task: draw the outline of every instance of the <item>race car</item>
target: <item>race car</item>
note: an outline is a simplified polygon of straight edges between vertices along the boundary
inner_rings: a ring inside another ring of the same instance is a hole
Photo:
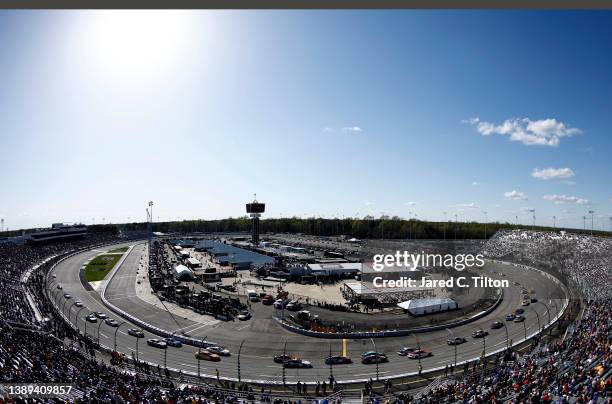
[[[81,308],[79,307],[83,307],[83,305],[81,301],[79,300],[75,301],[75,306]]]
[[[101,312],[94,312],[95,316],[100,319],[106,319],[107,317],[107,315]]]
[[[511,313],[505,316],[505,318],[506,321],[513,321],[515,318],[516,317],[515,314],[511,314]]]
[[[91,323],[97,323],[97,318],[92,314],[89,315],[85,317],[86,321],[87,321]]]
[[[363,357],[361,361],[363,363],[361,364],[366,364],[383,363],[388,362],[388,359],[386,355],[381,353],[374,353],[374,354]]]
[[[498,321],[494,321],[491,325],[491,329],[498,329],[503,327],[505,325],[502,322]]]
[[[118,323],[116,320],[109,318],[108,317],[105,321],[105,324],[112,327],[118,327],[119,324]]]
[[[277,363],[282,363],[288,360],[298,359],[297,357],[289,355],[283,354],[279,355],[277,355],[273,357],[274,362]]]
[[[397,353],[398,355],[403,356],[407,356],[407,354],[414,351],[415,349],[416,348],[408,347],[402,347]]]
[[[133,328],[134,329],[128,329],[128,334],[134,337],[139,338],[144,338],[144,334],[142,330]]]
[[[217,355],[224,356],[230,356],[231,354],[229,350],[220,346],[210,346],[205,349],[212,353],[219,354]]]
[[[165,338],[166,343],[168,346],[177,347],[182,347],[182,342],[178,340],[171,337],[167,338]]]
[[[167,344],[165,340],[157,339],[148,339],[147,342],[148,345],[151,346],[162,349],[166,349],[167,348]]]
[[[348,364],[352,363],[352,361],[349,357],[338,355],[334,356],[328,356],[325,360],[325,364],[329,365],[344,364]]]
[[[413,359],[422,359],[433,355],[432,352],[424,350],[416,350],[407,354],[408,358]]]
[[[515,310],[515,314],[518,315],[520,315],[524,313],[524,309],[520,308],[519,308]]]
[[[312,365],[310,361],[308,361],[300,359],[294,359],[283,362],[283,367],[288,368],[312,368]]]
[[[488,334],[488,332],[481,329],[480,330],[476,330],[471,333],[473,334],[471,334],[473,338],[483,338],[487,336]]]
[[[216,354],[206,350],[201,350],[203,351],[196,351],[194,355],[195,355],[196,359],[217,362],[221,360],[220,356]]]
[[[466,339],[463,337],[455,337],[447,340],[447,344],[452,346],[453,345],[459,345],[466,342]]]
[[[517,316],[516,317],[514,320],[515,323],[519,323],[525,321],[525,317],[521,315]]]
[[[65,299],[70,299],[73,297],[69,294],[67,293],[63,293],[65,294],[63,295]]]

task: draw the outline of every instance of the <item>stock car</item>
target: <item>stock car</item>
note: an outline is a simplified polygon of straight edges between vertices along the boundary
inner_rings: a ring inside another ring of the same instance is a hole
[[[63,295],[65,299],[70,299],[73,297],[68,293],[64,293],[64,295]]]
[[[101,312],[94,312],[95,316],[100,319],[106,319],[107,317],[107,315]]]
[[[528,300],[523,300],[522,305],[523,306],[528,306],[530,305],[530,301]]]
[[[298,359],[297,357],[285,354],[281,354],[273,357],[273,361],[276,363],[282,363],[288,360]]]
[[[525,317],[521,315],[517,316],[516,317],[514,320],[515,323],[519,323],[525,321]]]
[[[538,301],[538,299],[534,297],[533,296],[530,300],[531,303],[537,303]]]
[[[119,323],[115,320],[111,318],[108,318],[103,321],[109,326],[114,327],[118,327]]]
[[[402,347],[397,353],[398,355],[403,356],[407,356],[407,354],[414,351],[415,349],[416,348],[408,347]]]
[[[86,321],[87,321],[91,323],[97,323],[97,318],[92,314],[89,315],[85,317]]]
[[[81,301],[80,300],[76,300],[74,303],[76,307],[83,307],[83,305]]]
[[[344,364],[348,364],[352,363],[352,361],[349,357],[340,355],[335,355],[337,356],[328,356],[325,360],[325,364],[328,365]]]
[[[506,314],[505,319],[507,321],[513,321],[516,317],[516,315],[511,313],[507,315]]]
[[[408,353],[407,357],[411,359],[422,359],[433,355],[434,354],[430,351],[422,350],[415,350],[415,351]]]
[[[388,359],[386,355],[382,353],[373,353],[373,354],[363,357],[363,355],[361,360],[362,364],[366,364],[383,363],[388,362]]]
[[[217,362],[221,360],[220,356],[216,354],[206,350],[201,350],[203,351],[196,351],[194,355],[197,359],[210,361]]]
[[[62,286],[63,285],[59,284],[57,285],[57,289],[62,290]]]
[[[498,329],[503,327],[505,325],[502,322],[498,321],[494,321],[491,325],[491,329]]]
[[[473,333],[471,334],[473,338],[483,338],[487,336],[488,334],[488,332],[481,329],[471,332]]]
[[[167,344],[165,340],[157,339],[148,339],[147,341],[147,345],[162,349],[166,349],[167,348]]]
[[[131,336],[138,338],[144,338],[144,334],[142,330],[134,328],[130,329],[128,329],[128,334]]]
[[[312,368],[312,365],[310,361],[308,361],[300,359],[292,359],[284,362],[283,363],[283,367],[288,368]]]
[[[459,345],[464,343],[468,341],[463,337],[455,337],[447,340],[447,344],[452,346],[455,345]]]
[[[515,310],[515,314],[518,315],[522,315],[524,313],[524,309],[520,308],[519,308]]]
[[[165,338],[166,343],[168,346],[177,347],[182,347],[182,342],[176,339],[169,337],[170,338]]]
[[[220,346],[210,346],[205,349],[212,353],[219,354],[217,355],[224,356],[230,356],[231,354],[229,350]]]

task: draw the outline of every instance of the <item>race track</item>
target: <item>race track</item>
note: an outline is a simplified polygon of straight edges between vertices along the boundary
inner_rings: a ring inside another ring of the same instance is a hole
[[[286,343],[286,352],[312,362],[313,369],[286,369],[285,376],[287,383],[324,381],[330,377],[330,368],[323,362],[331,350],[334,355],[342,353],[342,341],[307,337],[284,330],[271,319],[274,310],[271,306],[253,305],[254,318],[248,321],[222,322],[215,320],[200,323],[171,315],[161,307],[152,305],[136,297],[136,272],[146,244],[142,243],[119,244],[111,248],[127,245],[134,246],[107,287],[106,297],[112,304],[146,322],[168,331],[183,329],[193,338],[204,338],[229,348],[233,355],[224,357],[221,362],[200,361],[199,368],[201,376],[215,377],[217,368],[221,378],[237,378],[237,349],[244,340],[240,362],[242,381],[282,382],[282,365],[272,362],[272,356],[281,353]],[[556,316],[566,301],[557,285],[550,279],[535,271],[497,263],[488,263],[483,270],[491,278],[510,280],[510,287],[504,291],[504,298],[498,308],[479,320],[452,329],[453,335],[467,337],[467,342],[456,347],[457,363],[478,358],[482,354],[485,341],[487,354],[504,348],[506,344],[505,327],[495,330],[490,329],[491,322],[497,320],[506,324],[510,343],[516,343],[538,330],[538,316],[542,326]],[[121,322],[103,303],[98,293],[84,289],[79,278],[79,270],[87,260],[111,247],[102,249],[82,252],[59,263],[53,271],[55,279],[49,278],[50,289],[62,310],[82,332],[87,328],[87,334],[97,340],[106,347],[113,348],[116,340],[117,350],[129,356],[138,351],[139,360],[164,365],[164,355],[167,367],[198,374],[198,360],[193,356],[197,348],[185,345],[180,348],[169,347],[165,350],[148,346],[145,339],[157,337],[145,331],[145,338],[138,341],[127,334],[128,328],[138,328],[127,321],[117,329],[108,326],[101,320],[96,324],[86,323],[83,318],[93,311],[101,311]],[[418,371],[418,361],[398,356],[396,351],[405,346],[417,347],[416,336],[380,338],[374,340],[378,351],[387,353],[390,362],[379,365],[379,378],[393,377]],[[333,366],[333,374],[337,382],[376,379],[376,365],[361,365],[359,358],[362,352],[374,349],[370,339],[346,340],[347,353],[353,360],[354,364]],[[417,335],[422,348],[433,352],[433,356],[422,360],[423,372],[455,363],[455,348],[446,344],[450,331],[443,330]],[[522,323],[506,322],[503,317],[520,306],[522,300],[521,289],[514,282],[536,291],[539,302],[524,308],[526,321]],[[469,334],[478,327],[488,331],[490,335],[485,339],[473,339]],[[55,293],[57,282],[63,286],[63,291],[71,294],[73,299],[65,300],[61,293]],[[77,299],[82,301],[84,308],[79,310],[73,303]]]

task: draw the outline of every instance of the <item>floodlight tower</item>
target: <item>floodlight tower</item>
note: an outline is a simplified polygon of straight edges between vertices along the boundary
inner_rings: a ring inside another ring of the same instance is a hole
[[[533,222],[533,227],[535,227],[535,219],[536,221],[535,209],[531,209],[528,211],[534,215],[532,216]]]
[[[265,203],[259,203],[256,199],[256,194],[254,194],[254,198],[253,202],[246,204],[246,211],[250,216],[252,220],[252,244],[255,246],[259,244],[259,219],[261,216],[261,214],[265,212]]]
[[[4,229],[4,218],[3,218],[1,219],[0,220],[0,231],[2,231],[3,233]]]
[[[152,233],[153,215],[153,201],[148,201],[148,206],[146,210],[147,214],[147,231],[150,235]]]
[[[591,214],[591,219],[592,223],[591,230],[591,236],[593,235],[594,225],[594,210],[589,210],[588,213]]]

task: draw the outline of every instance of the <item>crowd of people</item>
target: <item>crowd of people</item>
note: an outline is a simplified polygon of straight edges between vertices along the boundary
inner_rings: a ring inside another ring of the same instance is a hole
[[[487,244],[487,256],[555,269],[576,284],[586,296],[584,313],[567,331],[564,339],[538,341],[527,353],[507,352],[489,367],[484,360],[482,366],[464,367],[463,372],[451,370],[444,381],[415,395],[376,382],[368,388],[371,402],[408,403],[426,404],[460,402],[472,404],[488,402],[571,403],[585,403],[612,402],[612,370],[610,366],[612,339],[612,299],[610,295],[612,246],[610,240],[583,236],[534,232],[502,232]],[[72,382],[76,388],[66,400],[73,402],[149,403],[160,402],[174,403],[189,402],[218,403],[284,402],[311,403],[298,397],[283,398],[246,386],[185,383],[174,375],[165,374],[148,366],[126,367],[126,363],[115,360],[114,365],[102,360],[90,341],[84,341],[73,334],[67,326],[53,320],[52,310],[44,297],[44,273],[59,257],[71,251],[113,240],[115,236],[100,235],[78,240],[36,246],[0,244],[0,382]],[[41,315],[51,317],[52,327],[43,327],[27,297],[37,303]],[[25,283],[24,274],[50,257],[55,257],[33,271]]]
[[[612,297],[612,239],[564,232],[553,232],[514,230],[504,230],[496,233],[486,244],[484,248],[485,255],[490,258],[496,258],[521,263],[539,268],[555,271],[572,284],[580,288],[580,292],[588,299],[592,300]]]

